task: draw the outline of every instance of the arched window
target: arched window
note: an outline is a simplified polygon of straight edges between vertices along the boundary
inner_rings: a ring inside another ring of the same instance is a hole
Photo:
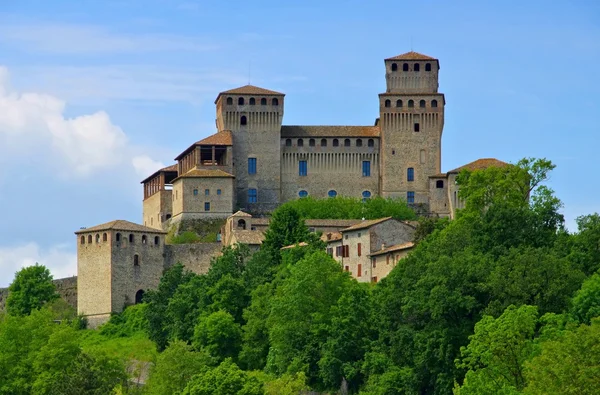
[[[160,244],[160,240],[159,236],[155,236],[154,239],[154,245],[158,245]]]
[[[407,181],[414,181],[414,167],[413,169],[412,167],[407,169]]]
[[[297,142],[297,146],[299,147],[303,147],[303,139],[298,139]]]
[[[139,290],[136,292],[135,299],[135,304],[139,304],[142,303],[144,294],[144,292],[143,290]]]
[[[396,103],[396,107],[403,107],[403,103],[402,100],[397,100]]]
[[[92,242],[92,235],[88,235],[88,244],[91,244]]]
[[[121,235],[120,233],[116,233],[116,241],[119,242],[121,241]]]
[[[278,106],[279,104],[279,102],[277,98],[273,98],[272,101],[272,105],[274,106]]]
[[[404,63],[403,66],[403,71],[409,71],[409,65],[406,63]]]
[[[309,139],[309,145],[310,147],[314,147],[315,145],[315,139]]]
[[[430,63],[426,63],[425,67],[425,71],[431,71],[431,65]]]
[[[436,183],[436,188],[444,188],[444,181],[442,180],[437,180]]]
[[[130,243],[134,243],[134,236],[135,235],[131,234],[129,236],[129,241]]]
[[[419,72],[420,70],[420,65],[417,63],[415,63],[413,67],[413,68],[415,72]]]
[[[100,236],[101,235],[97,234],[95,236],[95,242],[98,243],[100,242]]]
[[[362,201],[364,202],[370,198],[371,196],[371,192],[366,190],[362,192]]]
[[[171,214],[167,214],[166,217],[167,221],[168,220],[173,216]]]
[[[292,140],[290,139],[286,139],[285,144],[285,146],[290,147],[292,146]]]
[[[337,139],[333,139],[332,146],[337,147],[339,146],[339,140]]]
[[[413,108],[414,106],[414,102],[413,100],[409,100],[408,102],[408,106],[409,108]]]
[[[227,105],[232,105],[233,103],[233,99],[230,97],[229,96],[226,100]]]
[[[106,242],[107,240],[107,233],[103,233],[103,242]]]
[[[240,120],[240,124],[243,125],[247,125],[247,117],[245,116],[241,116]]]
[[[147,244],[147,237],[146,235],[142,235],[142,244]]]
[[[85,236],[82,235],[80,239],[80,242],[83,246],[85,243]]]
[[[334,190],[329,190],[328,193],[328,197],[333,198],[335,198],[337,196],[337,192]]]
[[[393,72],[397,71],[398,68],[396,63],[392,63],[391,68],[391,69]]]
[[[384,105],[387,108],[391,107],[391,102],[388,98],[388,100],[385,100]]]
[[[368,147],[374,147],[374,139],[369,139],[368,142]]]
[[[136,254],[134,256],[134,266],[139,266],[140,264],[139,260],[139,256],[140,255]]]
[[[426,107],[426,103],[425,100],[420,100],[419,105],[420,108],[424,108]]]
[[[254,96],[253,98],[252,96],[249,100],[249,104],[251,105],[255,105],[256,103]]]
[[[302,198],[306,197],[308,196],[308,192],[306,190],[303,190],[299,191],[299,197]]]
[[[238,100],[238,105],[244,105],[245,103],[243,96],[242,98],[241,96]]]
[[[344,145],[345,147],[349,147],[351,146],[351,142],[350,139],[345,139],[344,141]]]
[[[431,103],[431,107],[435,108],[438,107],[438,103],[437,100],[432,100]]]
[[[240,219],[239,221],[238,219],[237,227],[240,229],[245,230],[246,228],[246,223],[244,219]]]
[[[267,99],[265,98],[261,98],[261,105],[267,105]]]
[[[358,147],[362,147],[363,144],[362,139],[357,139],[356,142],[356,146]]]
[[[326,147],[327,145],[327,140],[325,139],[321,139],[320,145],[322,146],[320,147]]]

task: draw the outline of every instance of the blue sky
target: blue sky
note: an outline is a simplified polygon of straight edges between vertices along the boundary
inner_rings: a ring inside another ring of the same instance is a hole
[[[189,144],[215,132],[213,102],[218,92],[249,83],[286,93],[284,124],[322,124],[371,125],[378,113],[378,94],[385,89],[383,59],[412,50],[440,59],[440,91],[446,94],[446,121],[443,138],[442,170],[446,171],[484,156],[514,162],[525,156],[550,158],[557,166],[549,183],[566,205],[563,210],[572,231],[576,216],[600,211],[600,184],[594,180],[600,164],[599,146],[600,102],[597,91],[600,81],[596,68],[600,60],[600,2],[502,1],[384,1],[220,2],[145,0],[17,1],[0,2],[0,207],[4,208],[0,225],[0,287],[8,284],[18,268],[38,261],[49,266],[57,277],[75,274],[75,230],[118,218],[141,222],[142,191],[139,181],[158,167],[173,163],[173,158]]]

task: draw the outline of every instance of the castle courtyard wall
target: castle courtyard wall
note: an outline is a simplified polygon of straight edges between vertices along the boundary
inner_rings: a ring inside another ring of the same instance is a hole
[[[178,263],[182,264],[189,270],[197,274],[203,274],[207,273],[210,267],[212,258],[221,256],[222,244],[217,242],[218,243],[200,243],[192,244],[170,245],[165,246],[164,268],[167,269]]]

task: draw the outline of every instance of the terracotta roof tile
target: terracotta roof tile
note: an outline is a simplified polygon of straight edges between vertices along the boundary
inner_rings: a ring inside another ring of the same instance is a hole
[[[380,128],[377,126],[311,126],[289,125],[285,125],[281,127],[281,138],[294,137],[379,137],[380,133]]]
[[[342,235],[340,232],[329,232],[327,233],[323,233],[322,237],[321,235],[321,240],[327,242],[332,242],[341,240],[343,236]]]
[[[245,230],[233,230],[232,232],[238,243],[254,245],[262,244],[263,240],[264,240],[264,236],[263,232],[259,231]]]
[[[83,229],[81,229],[74,234],[77,234],[109,230],[135,231],[139,232],[154,233],[166,234],[167,232],[153,228],[148,227],[137,224],[124,220],[115,220],[106,223]]]
[[[371,227],[372,226],[388,220],[392,219],[391,215],[390,217],[388,217],[372,220],[366,220],[342,230],[341,232],[345,232],[358,230]]]
[[[387,253],[392,252],[409,249],[414,247],[414,243],[412,242],[408,242],[406,243],[398,244],[390,246],[375,252],[372,253],[368,256],[374,256],[381,255]]]
[[[238,210],[237,212],[231,215],[231,217],[251,217],[253,216],[247,213],[242,211],[243,210]]]
[[[174,180],[181,178],[232,178],[235,177],[231,174],[219,169],[214,170],[210,170],[200,169],[193,168],[184,174],[179,176]]]
[[[464,169],[471,171],[487,169],[486,168],[490,167],[503,167],[508,166],[508,163],[499,160],[494,158],[482,158],[477,160],[476,160],[467,164],[452,170],[447,173],[458,173]]]
[[[417,52],[411,51],[409,52],[392,57],[385,59],[386,60],[437,60],[437,59]]]
[[[212,135],[205,138],[195,143],[195,145],[221,145],[228,146],[232,145],[232,134],[230,130],[224,130]]]
[[[246,94],[267,95],[284,95],[283,93],[271,90],[248,84],[244,86],[220,92],[220,94]]]

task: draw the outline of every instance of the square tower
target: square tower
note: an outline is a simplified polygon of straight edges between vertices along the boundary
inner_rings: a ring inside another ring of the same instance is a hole
[[[385,60],[386,74],[386,92],[379,95],[380,103],[381,151],[381,173],[380,194],[385,197],[404,198],[411,204],[428,203],[429,187],[429,176],[440,173],[441,165],[441,140],[444,121],[444,95],[438,92],[438,79],[439,63],[436,59],[413,51]]]

